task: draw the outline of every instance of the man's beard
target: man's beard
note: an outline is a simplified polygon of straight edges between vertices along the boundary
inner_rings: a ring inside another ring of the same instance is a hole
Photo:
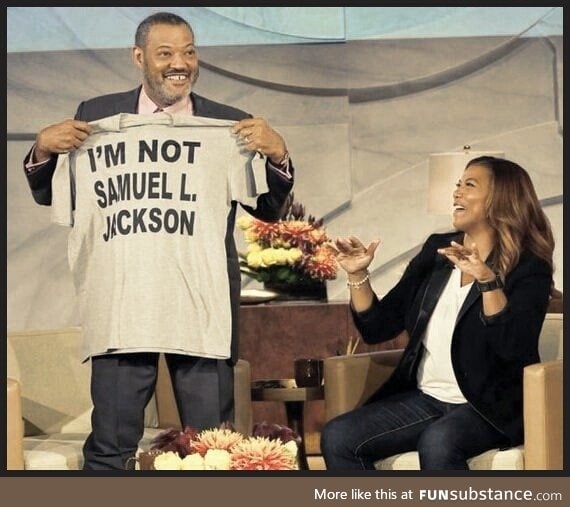
[[[188,83],[184,90],[176,92],[177,91],[170,91],[165,84],[165,78],[161,81],[157,75],[149,71],[148,67],[145,62],[143,69],[143,78],[149,89],[150,93],[160,101],[160,105],[167,107],[179,101],[189,95],[193,84],[197,81],[199,71],[198,67],[194,72],[190,74]]]

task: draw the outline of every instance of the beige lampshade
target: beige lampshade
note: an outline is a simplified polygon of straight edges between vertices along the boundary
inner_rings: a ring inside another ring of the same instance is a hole
[[[453,202],[453,192],[457,182],[464,170],[468,162],[474,158],[485,155],[504,158],[504,153],[496,151],[473,151],[467,148],[462,151],[458,152],[437,153],[429,155],[428,180],[428,200],[427,211],[431,214],[444,215],[451,214]]]

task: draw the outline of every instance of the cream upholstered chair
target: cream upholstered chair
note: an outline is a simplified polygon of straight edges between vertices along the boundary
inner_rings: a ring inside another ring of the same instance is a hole
[[[81,329],[77,327],[59,329],[8,332],[7,349],[7,470],[70,470],[81,469],[83,464],[82,446],[90,430],[91,401],[89,392],[90,376],[90,363],[81,363],[79,352]],[[152,438],[163,429],[180,427],[180,421],[164,359],[161,356],[155,393],[145,410],[145,429],[140,449],[148,449]],[[251,375],[249,362],[240,359],[235,369],[236,429],[244,433],[251,433],[252,415],[250,383]]]
[[[494,449],[472,458],[468,463],[471,470],[559,470],[563,469],[562,422],[563,392],[562,376],[563,366],[563,314],[548,313],[546,317],[541,332],[539,344],[541,362],[526,367],[524,371],[524,445],[504,450]],[[399,360],[402,350],[391,350],[326,358],[324,363],[325,409],[326,420],[359,406],[386,380]],[[380,470],[419,470],[418,452],[406,452],[376,462],[375,467]]]

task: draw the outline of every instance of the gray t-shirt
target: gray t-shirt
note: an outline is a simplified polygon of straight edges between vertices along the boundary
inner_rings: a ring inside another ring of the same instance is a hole
[[[72,227],[68,240],[68,259],[78,297],[83,337],[83,357],[113,352],[157,351],[224,359],[230,356],[231,324],[230,302],[225,245],[228,215],[234,200],[255,208],[258,195],[267,191],[264,161],[254,153],[241,150],[230,131],[233,121],[159,113],[151,115],[120,114],[89,123],[95,130],[79,149],[60,157],[53,180],[52,222]]]

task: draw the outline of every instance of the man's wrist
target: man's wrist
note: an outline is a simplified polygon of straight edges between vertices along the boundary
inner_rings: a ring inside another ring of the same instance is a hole
[[[289,180],[292,178],[291,165],[288,151],[286,151],[284,156],[280,159],[279,163],[275,162],[269,156],[267,159],[269,166],[276,172],[282,175]]]
[[[42,149],[38,147],[37,142],[32,148],[30,158],[30,162],[34,164],[42,164],[50,160],[53,155],[51,152]]]
[[[26,173],[30,174],[42,167],[51,160],[53,154],[48,154],[46,158],[38,156],[36,144],[32,148],[28,161],[25,165],[25,169]]]
[[[287,149],[286,148],[284,154],[280,157],[274,159],[273,157],[269,157],[269,159],[273,165],[279,168],[287,168],[289,164],[289,153]]]

